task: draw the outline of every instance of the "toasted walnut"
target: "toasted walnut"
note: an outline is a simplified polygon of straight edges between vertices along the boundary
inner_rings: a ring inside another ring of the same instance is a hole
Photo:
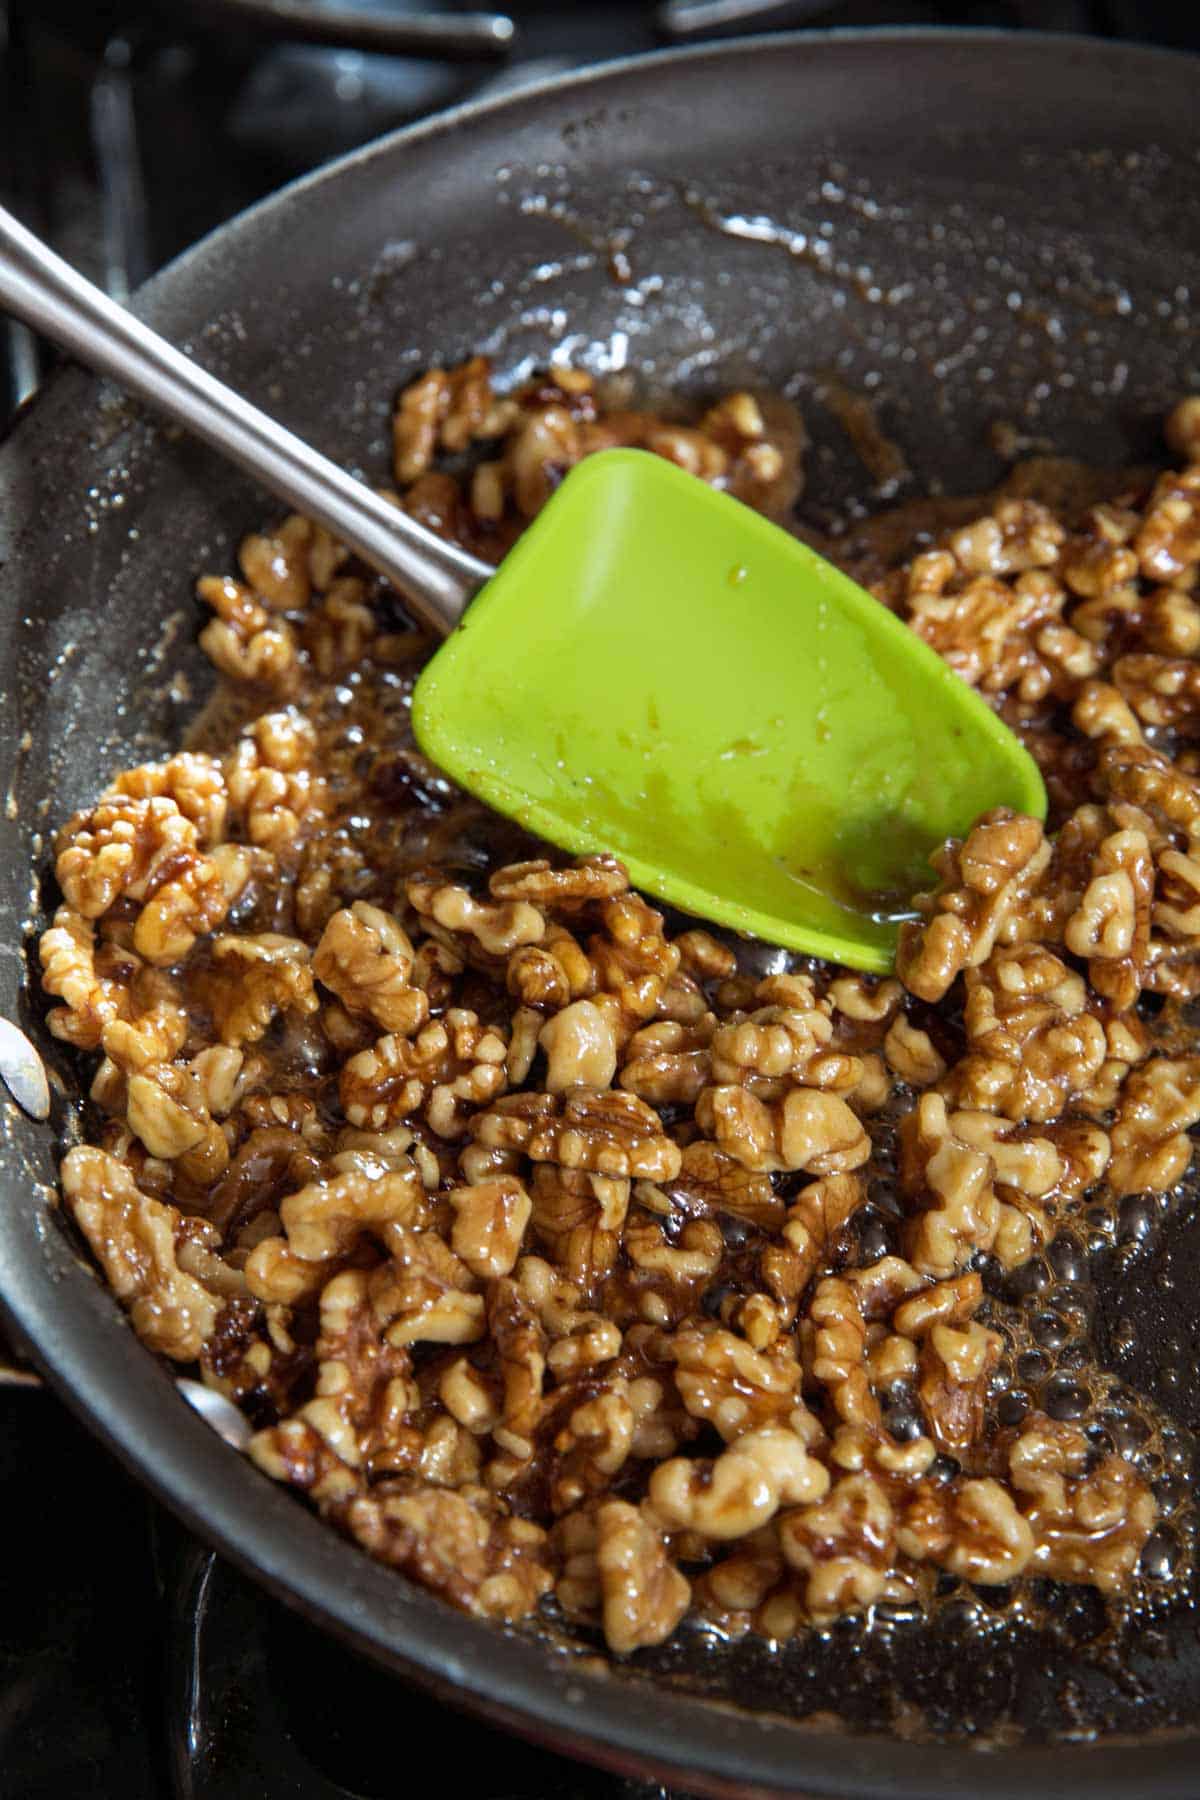
[[[212,756],[182,751],[163,763],[143,765],[118,773],[104,798],[114,800],[124,797],[139,799],[166,798],[174,802],[180,814],[195,826],[198,846],[207,849],[223,841],[225,833],[228,799],[221,765]]]
[[[712,1424],[728,1442],[753,1429],[788,1418],[799,1405],[800,1370],[791,1344],[781,1343],[764,1355],[730,1332],[714,1325],[689,1324],[664,1341],[662,1352],[675,1366],[676,1385],[686,1410],[693,1417]]]
[[[1087,1436],[1075,1425],[1055,1423],[1036,1413],[1013,1444],[1008,1461],[1013,1485],[1024,1497],[1025,1516],[1034,1533],[1033,1567],[1053,1579],[1086,1583],[1115,1592],[1128,1582],[1157,1519],[1158,1505],[1135,1469],[1112,1453],[1095,1463]]]
[[[500,901],[493,903],[475,901],[465,888],[440,882],[434,877],[411,877],[405,886],[409,901],[419,915],[429,918],[448,932],[472,938],[490,956],[505,957],[518,946],[539,943],[545,935],[545,918],[539,910],[524,900]]]
[[[564,1572],[556,1591],[565,1610],[580,1617],[600,1613],[608,1646],[620,1656],[668,1638],[688,1607],[690,1583],[669,1560],[660,1530],[636,1506],[612,1499],[599,1506],[570,1514],[560,1527]]]
[[[907,1192],[925,1204],[907,1227],[906,1239],[909,1257],[917,1270],[936,1279],[948,1278],[977,1251],[1000,1246],[1009,1265],[1026,1259],[1033,1243],[1027,1218],[997,1198],[993,1182],[994,1166],[988,1153],[971,1147],[953,1133],[942,1096],[926,1092],[915,1111],[902,1122],[903,1181]]]
[[[982,968],[967,971],[965,1019],[969,1049],[946,1083],[957,1103],[968,1108],[998,1111],[1013,1120],[1045,1121],[1058,1116],[1072,1097],[1086,1091],[1106,1060],[1107,1042],[1103,1024],[1088,1008],[1087,987],[1081,978],[1043,947],[1026,946],[996,953]]]
[[[893,1022],[884,1041],[884,1052],[889,1066],[904,1081],[915,1087],[926,1087],[939,1080],[946,1071],[945,1061],[936,1049],[928,1033],[915,1026],[901,1013]]]
[[[153,1157],[178,1162],[181,1173],[199,1186],[209,1185],[223,1174],[229,1159],[228,1140],[208,1111],[199,1082],[191,1070],[169,1063],[158,1063],[129,1075],[127,1083],[127,1117],[129,1126]]]
[[[811,1278],[838,1233],[864,1202],[865,1192],[861,1178],[853,1174],[835,1174],[807,1184],[788,1209],[781,1235],[795,1261],[794,1275],[788,1285],[795,1290],[788,1297],[796,1298]]]
[[[721,1148],[751,1170],[805,1170],[821,1175],[853,1169],[869,1160],[870,1142],[858,1118],[838,1095],[807,1088],[794,1089],[771,1107],[741,1087],[723,1086],[706,1088],[697,1101],[696,1118],[701,1130],[713,1137]]]
[[[308,553],[314,529],[308,520],[293,513],[271,534],[246,536],[239,545],[238,560],[244,577],[258,598],[274,611],[302,610],[308,603],[310,588]]]
[[[89,920],[101,916],[123,895],[143,904],[134,931],[134,948],[150,961],[167,963],[185,956],[198,934],[209,930],[223,917],[249,872],[244,854],[228,847],[211,857],[199,851],[196,825],[166,796],[143,799],[122,797],[103,801],[74,817],[58,836],[56,875],[71,908]]]
[[[714,1015],[706,1011],[696,1023],[688,1024],[668,1020],[651,1024],[635,1032],[629,1041],[619,1079],[621,1087],[656,1106],[693,1104],[711,1076],[711,1044],[716,1023]]]
[[[671,1180],[680,1170],[680,1151],[663,1133],[658,1114],[634,1096],[612,1091],[597,1092],[587,1088],[574,1088],[561,1098],[548,1095],[509,1095],[475,1119],[471,1130],[481,1143],[489,1146],[519,1148],[535,1162],[554,1162],[566,1169],[580,1169],[618,1178],[643,1177],[652,1180]]]
[[[502,1502],[482,1489],[467,1486],[457,1491],[401,1480],[351,1499],[341,1519],[349,1533],[379,1560],[404,1571],[463,1610],[482,1617],[515,1620],[527,1615],[551,1586],[543,1531],[529,1521],[508,1515]]]
[[[942,881],[936,894],[917,897],[925,923],[902,926],[896,970],[907,988],[922,1000],[940,1001],[961,969],[982,964],[998,943],[1018,941],[1022,934],[1022,909],[1050,861],[1050,850],[1038,821],[1001,808],[984,816],[961,844],[953,841],[932,859]]]
[[[225,776],[230,806],[250,842],[264,847],[283,859],[292,860],[307,838],[322,825],[333,802],[326,781],[309,766],[316,753],[316,735],[310,723],[294,707],[261,716],[225,760]]]
[[[1200,1120],[1200,1058],[1175,1059],[1159,1056],[1128,1075],[1119,1095],[1116,1116],[1111,1128],[1112,1157],[1107,1178],[1116,1197],[1147,1190],[1167,1190],[1180,1180],[1190,1166],[1193,1146],[1188,1130]]]
[[[1200,555],[1200,465],[1194,465],[1181,472],[1165,471],[1156,481],[1143,519],[1134,541],[1142,574],[1149,580],[1170,582],[1190,578]]]
[[[921,1348],[918,1395],[932,1438],[941,1452],[959,1456],[980,1437],[990,1377],[999,1359],[1003,1340],[997,1334],[973,1322],[960,1326],[942,1323],[933,1324]]]
[[[351,907],[335,913],[327,924],[311,962],[317,979],[336,994],[351,1014],[369,1017],[386,1032],[409,1036],[429,1019],[429,1003],[424,991],[411,985],[415,954],[410,940],[393,916],[357,900]]]
[[[555,1262],[584,1295],[591,1295],[597,1283],[615,1267],[630,1196],[630,1181],[576,1169],[561,1168],[552,1162],[536,1163],[532,1180],[532,1219],[535,1235]]]
[[[451,1190],[447,1196],[455,1216],[451,1240],[454,1251],[476,1275],[486,1279],[509,1274],[516,1262],[524,1233],[532,1212],[532,1201],[520,1182],[513,1177],[501,1175],[490,1181]]]
[[[858,525],[840,541],[846,565],[986,696],[1040,763],[1049,799],[1048,825],[1000,808],[935,855],[937,882],[903,930],[897,980],[853,973],[674,920],[634,891],[615,857],[540,855],[512,824],[460,793],[410,742],[410,698],[429,635],[393,619],[392,597],[324,530],[296,515],[245,541],[239,579],[206,581],[204,644],[219,667],[241,684],[203,723],[203,747],[120,773],[55,846],[64,901],[40,945],[51,1031],[94,1054],[85,1082],[99,1148],[72,1153],[66,1197],[147,1341],[179,1358],[265,1426],[250,1453],[382,1559],[484,1617],[523,1618],[547,1590],[622,1654],[665,1640],[690,1604],[725,1633],[753,1630],[777,1642],[882,1602],[918,1608],[939,1583],[1007,1582],[1024,1574],[1130,1592],[1156,1505],[1140,1466],[1101,1449],[1086,1415],[1077,1427],[1026,1414],[1018,1427],[1000,1404],[1004,1272],[1029,1264],[1030,1305],[1051,1302],[1082,1343],[1086,1294],[1036,1296],[1040,1256],[1124,1195],[1176,1188],[1200,1125],[1200,1059],[1188,1053],[1189,1008],[1200,1000],[1200,469],[1086,480],[1042,458],[984,503]],[[398,400],[391,502],[467,552],[499,561],[566,471],[602,448],[638,445],[691,470],[776,517],[795,490],[796,423],[780,430],[751,394],[730,394],[694,423],[616,406],[589,375],[563,365],[497,395],[485,359],[428,372]],[[1173,446],[1188,453],[1196,402],[1184,403],[1169,426]]]
[[[387,1342],[400,1347],[420,1342],[456,1345],[475,1342],[484,1335],[487,1321],[484,1296],[474,1291],[475,1279],[462,1261],[436,1233],[388,1221],[385,1235],[393,1259],[376,1270],[372,1277],[372,1306],[376,1317],[386,1328]]]
[[[864,1473],[843,1476],[820,1502],[785,1514],[779,1523],[779,1546],[788,1565],[807,1577],[804,1600],[807,1613],[817,1624],[870,1604],[883,1595],[892,1554],[893,1511],[884,1490],[874,1478]]]
[[[39,945],[43,990],[65,1002],[50,1013],[48,1021],[51,1033],[83,1050],[98,1048],[106,1025],[128,1009],[131,958],[97,947],[93,924],[67,905],[57,909],[52,926],[43,933]]]
[[[628,873],[616,858],[604,853],[580,858],[573,866],[556,868],[543,859],[508,865],[493,872],[489,878],[489,893],[499,901],[525,900],[537,906],[572,912],[592,902],[606,899],[628,891]]]
[[[233,680],[255,685],[279,695],[291,692],[297,679],[299,654],[294,632],[285,620],[274,619],[248,588],[230,578],[205,577],[197,585],[198,596],[216,615],[200,632],[200,645],[219,671]]]
[[[212,940],[213,968],[203,987],[222,1043],[237,1046],[260,1041],[280,1013],[304,1017],[317,1012],[319,1003],[314,991],[309,948],[302,940],[271,933],[220,936]]]
[[[769,1174],[747,1170],[740,1162],[707,1140],[697,1139],[683,1148],[678,1176],[669,1185],[669,1191],[647,1183],[638,1183],[637,1197],[648,1209],[669,1215],[678,1203],[689,1213],[717,1212],[729,1214],[772,1233],[782,1222],[786,1208],[783,1201],[776,1193]]]
[[[396,1157],[397,1166],[377,1178],[355,1167],[334,1171],[282,1199],[278,1211],[285,1236],[264,1238],[251,1252],[245,1267],[247,1286],[261,1298],[290,1305],[317,1291],[326,1277],[328,1263],[348,1253],[365,1231],[381,1232],[389,1225],[407,1225],[423,1217],[424,1194],[414,1166],[407,1157]]]
[[[610,1021],[597,1005],[588,1000],[578,1000],[553,1015],[540,1031],[539,1042],[547,1057],[546,1090],[557,1095],[579,1086],[601,1091],[610,1085],[616,1070],[617,1056],[615,1035]]]
[[[70,1151],[62,1163],[61,1179],[68,1209],[85,1235],[114,1292],[129,1311],[133,1327],[148,1347],[177,1361],[193,1361],[214,1328],[223,1303],[221,1296],[179,1267],[177,1255],[181,1216],[175,1206],[165,1205],[140,1193],[129,1171],[110,1154],[83,1145]]]
[[[636,893],[625,893],[603,902],[599,908],[604,931],[589,938],[587,946],[598,990],[615,997],[624,1037],[630,1035],[637,1025],[653,1017],[666,989],[679,970],[680,952],[663,937],[663,918]]]
[[[341,1104],[349,1122],[382,1131],[422,1109],[438,1136],[457,1139],[466,1128],[469,1107],[480,1107],[504,1090],[506,1044],[496,1031],[483,1027],[475,1014],[465,1009],[450,1009],[443,1019],[430,1021],[412,1040],[391,1034],[379,1039],[373,1047],[354,1056],[344,1065],[340,1083]]]
[[[1017,1507],[1010,1493],[993,1478],[963,1480],[942,1491],[922,1485],[897,1521],[896,1540],[900,1550],[917,1561],[931,1560],[965,1579],[981,1585],[1001,1585],[1011,1581],[1029,1566],[1035,1549],[1034,1532]]]
[[[670,1529],[685,1529],[719,1541],[742,1537],[770,1520],[781,1506],[817,1500],[829,1489],[829,1473],[823,1464],[809,1454],[801,1437],[785,1426],[768,1426],[740,1436],[711,1463],[704,1459],[674,1459],[658,1465],[650,1479],[650,1500],[656,1516]]]

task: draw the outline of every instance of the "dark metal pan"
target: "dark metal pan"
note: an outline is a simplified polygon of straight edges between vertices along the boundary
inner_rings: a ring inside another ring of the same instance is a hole
[[[884,429],[904,447],[916,490],[981,488],[999,474],[987,427],[1000,423],[1096,462],[1152,456],[1163,409],[1200,383],[1200,178],[1194,139],[1196,63],[1077,39],[900,33],[772,40],[641,60],[449,115],[352,157],[228,225],[149,285],[140,302],[151,322],[338,458],[382,472],[391,391],[424,364],[487,348],[503,372],[557,353],[697,393],[744,379],[797,395],[817,444],[807,504],[819,511],[862,491],[865,479],[815,392],[828,374],[875,395]],[[274,1591],[398,1672],[564,1750],[715,1794],[963,1795],[1200,1793],[1198,1617],[1191,1585],[1106,1625],[1084,1590],[1049,1589],[1024,1623],[965,1597],[923,1626],[837,1626],[774,1656],[753,1641],[724,1647],[698,1633],[623,1670],[599,1668],[570,1644],[472,1622],[350,1548],[224,1446],[140,1345],[82,1258],[54,1203],[55,1152],[72,1130],[79,1075],[41,1030],[21,935],[41,907],[47,833],[119,766],[176,739],[206,686],[189,599],[191,575],[224,563],[265,504],[238,476],[80,371],[53,379],[0,449],[0,624],[4,645],[0,1010],[23,1022],[53,1065],[59,1086],[49,1127],[0,1109],[0,1292],[9,1322],[57,1390],[170,1506]],[[1132,1261],[1104,1251],[1063,1279],[1097,1283],[1100,1321],[1130,1312],[1144,1321],[1139,1348],[1120,1367],[1175,1412],[1181,1456],[1200,1420],[1195,1384],[1161,1372],[1168,1350],[1194,1372],[1199,1326],[1189,1277],[1200,1235],[1184,1203]]]

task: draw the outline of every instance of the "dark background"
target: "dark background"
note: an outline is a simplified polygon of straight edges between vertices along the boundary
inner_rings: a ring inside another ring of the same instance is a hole
[[[447,1793],[482,1800],[628,1800],[651,1792],[572,1764],[436,1709],[302,1624],[194,1542],[131,1483],[54,1399],[18,1374],[0,1377],[0,1800],[55,1800],[88,1793],[131,1800],[331,1800],[350,1794],[368,1799],[437,1780]],[[368,138],[474,94],[665,43],[664,10],[645,0],[496,5],[515,19],[518,40],[508,59],[468,63],[275,41],[240,19],[236,0],[0,0],[0,199],[119,299],[197,237],[280,184]],[[1056,29],[1200,48],[1200,8],[1109,0],[909,7],[880,0],[762,5],[726,0],[740,29],[918,24]],[[23,329],[0,320],[0,425],[45,372],[52,355]],[[355,0],[358,8],[395,21],[419,11],[459,15],[471,6],[426,0]],[[675,24],[687,28],[689,0],[676,1]],[[313,12],[336,13],[336,0],[312,0]]]

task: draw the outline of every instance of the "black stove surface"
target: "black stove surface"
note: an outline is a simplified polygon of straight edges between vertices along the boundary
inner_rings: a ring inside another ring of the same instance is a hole
[[[298,1619],[201,1546],[146,1497],[47,1392],[0,1384],[0,1513],[6,1525],[0,1571],[0,1795],[7,1800],[119,1795],[125,1800],[376,1800],[414,1779],[432,1778],[480,1800],[648,1800],[652,1793],[441,1710]],[[677,31],[727,18],[744,29],[767,25],[969,24],[1085,31],[1200,47],[1197,9],[1119,0],[1047,0],[906,6],[883,0],[752,5],[752,0],[579,0],[509,4],[518,40],[507,62],[387,56],[357,48],[268,41],[231,0],[0,0],[0,198],[118,298],[202,234],[286,180],[375,135],[471,95],[661,44],[668,13]],[[36,385],[50,354],[24,331],[0,321],[0,419]],[[484,8],[467,0],[356,0],[356,9],[392,22],[417,13],[455,18]],[[441,1732],[449,1733],[442,1773],[434,1777]],[[341,0],[311,0],[311,11],[335,12]]]

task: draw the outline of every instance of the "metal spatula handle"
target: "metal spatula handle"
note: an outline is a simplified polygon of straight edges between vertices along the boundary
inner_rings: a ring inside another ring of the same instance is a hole
[[[6,211],[0,207],[0,306],[216,448],[285,502],[326,527],[401,591],[423,622],[444,635],[456,625],[469,601],[494,570],[425,529],[191,360],[68,265]]]

